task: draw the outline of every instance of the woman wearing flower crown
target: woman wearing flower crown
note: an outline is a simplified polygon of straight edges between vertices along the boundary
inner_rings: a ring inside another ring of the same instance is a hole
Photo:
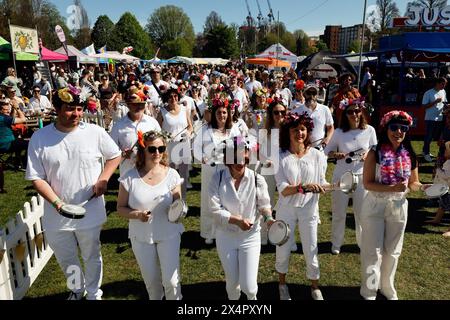
[[[243,113],[243,118],[247,125],[250,130],[253,129],[254,134],[258,134],[259,129],[262,129],[264,126],[266,115],[266,110],[268,106],[268,102],[267,97],[268,91],[264,88],[255,91],[251,99],[251,103],[249,108]]]
[[[333,174],[333,183],[337,183],[344,173],[349,171],[356,175],[358,183],[357,188],[351,196],[353,200],[353,209],[355,221],[356,242],[360,247],[360,228],[359,217],[363,200],[367,192],[364,188],[362,181],[362,177],[364,161],[370,148],[377,144],[377,139],[375,129],[367,123],[364,106],[364,101],[359,99],[354,100],[350,99],[344,99],[338,108],[342,110],[339,128],[335,131],[329,143],[324,150],[328,157],[338,159]],[[344,240],[347,208],[350,195],[338,190],[332,192],[332,245],[331,252],[334,254],[339,254]]]
[[[172,169],[168,165],[167,143],[164,135],[156,131],[150,131],[144,134],[140,133],[138,137],[138,149],[136,159],[136,168],[129,170],[120,180],[119,193],[117,203],[117,210],[119,215],[129,220],[129,237],[147,289],[150,300],[160,300],[165,296],[167,300],[181,300],[180,269],[180,261],[179,257],[181,237],[185,227],[180,223],[172,223],[168,221],[169,208],[174,200],[181,198],[181,188],[182,180],[176,170]]]
[[[324,192],[323,186],[325,183],[326,159],[321,152],[311,146],[310,137],[314,126],[313,121],[307,113],[288,113],[281,127],[279,143],[281,149],[278,170],[275,176],[279,197],[276,207],[276,219],[285,221],[292,231],[297,223],[300,233],[301,241],[306,262],[306,274],[311,283],[311,294],[314,300],[323,300],[322,294],[319,288],[319,279],[320,275],[318,257],[317,235],[318,215],[316,209],[318,205],[318,193]],[[288,271],[292,244],[296,237],[292,233],[288,241],[284,245],[276,247],[276,269],[279,274],[279,291],[281,300],[291,300],[286,282],[286,275]]]
[[[369,152],[364,163],[363,178],[364,186],[368,193],[364,200],[360,214],[361,232],[361,265],[362,279],[360,293],[366,300],[375,300],[378,288],[389,301],[398,299],[394,283],[398,260],[402,250],[403,240],[407,220],[408,202],[405,196],[409,190],[416,191],[423,190],[425,186],[419,182],[418,167],[416,155],[407,136],[408,131],[413,123],[412,117],[405,112],[396,110],[385,114],[381,121],[379,141],[375,149]]]
[[[266,183],[263,177],[247,167],[250,160],[250,152],[255,150],[256,144],[248,143],[245,137],[238,136],[227,140],[223,155],[226,160],[226,167],[216,173],[210,181],[208,191],[212,214],[216,224],[217,249],[226,278],[226,289],[229,300],[239,300],[242,290],[246,295],[248,300],[257,300],[258,286],[257,282],[260,253],[260,215],[270,225],[274,222]]]
[[[224,141],[240,135],[238,127],[233,125],[232,118],[232,106],[234,105],[224,98],[216,99],[212,100],[210,109],[211,117],[211,121],[208,126],[203,126],[201,131],[195,138],[193,147],[195,160],[202,164],[201,169],[201,198],[200,221],[200,236],[205,239],[205,244],[212,244],[215,237],[214,223],[212,214],[210,210],[208,191],[208,185],[214,174],[224,168],[223,154],[222,150]]]

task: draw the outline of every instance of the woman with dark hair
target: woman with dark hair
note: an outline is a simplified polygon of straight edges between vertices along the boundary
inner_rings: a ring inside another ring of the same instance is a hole
[[[191,114],[187,107],[179,103],[180,95],[177,87],[173,86],[166,91],[163,96],[163,101],[166,106],[161,108],[157,118],[162,130],[170,134],[171,135],[171,139],[168,145],[169,160],[172,167],[178,170],[185,182],[182,186],[182,194],[186,196],[186,187],[188,182],[189,174],[188,168],[191,161],[191,149],[190,138],[193,128],[191,122]]]
[[[267,189],[267,185],[263,177],[247,167],[252,147],[244,138],[239,136],[227,140],[223,155],[226,160],[226,167],[215,173],[209,184],[208,194],[210,201],[211,211],[215,221],[218,253],[226,277],[226,289],[229,300],[239,300],[242,290],[246,295],[248,300],[257,300],[258,283],[257,283],[260,252],[260,216],[271,225],[273,221],[269,195]]]
[[[207,126],[203,126],[201,131],[195,138],[193,147],[195,160],[202,164],[201,169],[201,198],[200,221],[200,236],[205,239],[205,244],[212,244],[215,237],[214,222],[209,206],[208,185],[214,174],[224,168],[223,150],[223,141],[240,135],[238,128],[233,126],[231,104],[224,98],[213,100],[211,110],[211,123]]]
[[[322,186],[325,184],[326,159],[321,152],[311,146],[310,137],[313,127],[313,121],[307,113],[288,113],[281,126],[280,137],[280,152],[279,167],[275,176],[279,197],[276,207],[276,220],[282,220],[293,230],[297,222],[306,263],[307,277],[311,282],[311,294],[314,300],[323,300],[319,285],[319,279],[320,275],[318,257],[317,234],[318,216],[316,208],[318,204],[319,193],[325,192]],[[288,241],[282,245],[276,247],[276,269],[279,274],[279,291],[281,300],[291,300],[286,282],[286,275],[288,271],[291,248],[295,237],[292,233]]]
[[[182,180],[176,170],[172,169],[168,165],[167,143],[165,137],[157,131],[150,131],[144,134],[138,133],[138,149],[136,159],[136,168],[128,171],[124,176],[119,179],[120,184],[117,205],[117,210],[119,215],[129,220],[129,235],[134,253],[142,274],[150,300],[161,300],[165,296],[166,300],[181,300],[180,269],[180,259],[179,259],[181,235],[185,231],[182,223],[172,223],[167,220],[169,208],[173,201],[181,198],[181,188]]]
[[[340,125],[333,135],[330,142],[326,147],[324,151],[328,157],[338,159],[333,174],[333,183],[337,183],[344,173],[349,171],[356,175],[357,179],[357,189],[350,195],[338,190],[332,192],[332,245],[331,252],[339,255],[344,239],[346,220],[346,214],[350,196],[353,200],[353,209],[355,221],[356,240],[359,247],[361,230],[359,219],[363,200],[367,192],[364,188],[362,181],[362,177],[364,161],[371,147],[377,144],[377,139],[375,129],[368,124],[365,116],[364,101],[359,99],[355,100],[344,99],[338,108],[342,110]]]
[[[389,301],[398,299],[396,290],[394,286],[394,281],[399,257],[402,251],[403,239],[407,221],[408,202],[406,196],[409,190],[416,191],[423,190],[429,186],[422,185],[419,181],[417,157],[406,134],[413,122],[412,118],[407,112],[395,110],[385,114],[380,123],[381,131],[377,147],[369,152],[364,163],[363,178],[364,186],[368,193],[364,200],[360,214],[361,232],[361,270],[362,276],[360,294],[367,300],[375,300],[378,288]]]

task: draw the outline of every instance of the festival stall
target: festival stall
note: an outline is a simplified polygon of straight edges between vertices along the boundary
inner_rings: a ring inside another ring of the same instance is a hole
[[[67,45],[67,53],[66,52],[63,46],[54,51],[57,53],[63,54],[68,54],[69,60],[71,62],[73,62],[77,64],[77,70],[78,68],[80,63],[83,64],[98,64],[98,63],[97,59],[89,56],[83,53],[72,45]]]
[[[43,46],[41,46],[41,60],[44,61],[48,61],[57,62],[66,61],[70,58],[67,55],[55,52],[50,50]]]
[[[287,68],[291,68],[295,69],[297,65],[298,59],[297,55],[296,55],[290,51],[281,44],[277,43],[272,45],[265,50],[261,53],[255,56],[254,58],[269,58],[283,61],[288,62],[288,64]]]

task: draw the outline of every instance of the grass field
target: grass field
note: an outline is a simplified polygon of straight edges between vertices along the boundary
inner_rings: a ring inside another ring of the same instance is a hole
[[[448,213],[440,226],[427,226],[424,221],[434,216],[435,207],[419,193],[411,193],[409,197],[409,216],[402,254],[400,258],[396,280],[396,285],[400,299],[435,300],[450,300],[450,239],[442,238],[441,233],[449,228],[449,218]],[[194,188],[188,192],[187,200],[190,210],[184,224],[186,230],[182,237],[181,248],[181,259],[182,293],[185,300],[226,300],[224,276],[215,246],[207,246],[199,235],[200,177],[198,169],[194,168],[191,180]],[[118,186],[114,176],[106,197],[108,218],[101,235],[104,270],[103,283],[104,299],[147,299],[147,294],[135,259],[127,238],[127,221],[119,217],[115,211]],[[321,287],[325,299],[359,300],[360,270],[359,250],[356,244],[353,217],[349,208],[344,246],[340,255],[336,256],[330,254],[331,220],[331,195],[324,195],[320,201],[320,212],[322,223],[319,227],[319,258],[321,274]],[[35,193],[30,183],[23,180],[24,173],[7,171],[5,184],[8,194],[0,194],[0,225],[2,225],[20,209],[24,202],[29,200]],[[66,282],[56,262],[54,256],[28,292],[26,299],[63,299],[67,298]],[[259,272],[259,287],[258,300],[278,300],[277,275],[274,268],[275,256],[275,247],[270,245],[262,247]],[[294,300],[310,300],[309,283],[305,275],[305,262],[297,235],[298,251],[292,255],[288,279],[291,295]],[[420,165],[420,177],[422,182],[431,182],[432,165],[425,163]],[[421,151],[421,142],[414,142],[415,151]],[[327,177],[330,179],[334,165],[330,163]],[[436,148],[431,151],[436,155]]]

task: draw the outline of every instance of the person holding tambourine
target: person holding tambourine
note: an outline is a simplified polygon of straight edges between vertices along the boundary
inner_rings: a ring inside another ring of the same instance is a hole
[[[417,157],[406,134],[413,123],[412,117],[407,112],[395,110],[384,115],[381,121],[379,141],[376,147],[369,152],[364,163],[363,176],[364,187],[368,192],[363,202],[360,216],[361,230],[361,271],[362,275],[360,293],[365,300],[376,300],[378,288],[389,301],[398,299],[397,292],[394,285],[395,275],[400,255],[402,250],[404,234],[407,222],[408,203],[406,196],[408,190],[417,191],[426,189],[429,185],[422,185],[419,181]]]
[[[106,210],[103,195],[106,191],[108,181],[119,164],[121,152],[111,137],[99,126],[82,122],[83,110],[87,97],[79,90],[71,86],[57,91],[53,101],[58,117],[56,122],[35,132],[29,142],[26,179],[32,181],[35,189],[44,199],[44,215],[42,221],[46,239],[67,279],[67,284],[71,292],[68,300],[81,300],[87,291],[87,300],[100,300],[103,293],[101,289],[103,265],[101,251],[100,233],[103,225],[106,221]],[[63,215],[62,209],[66,204],[75,206],[85,202],[84,209],[86,213],[82,219],[69,218]],[[81,277],[77,286],[72,284],[74,270],[78,270]],[[84,264],[84,271],[79,261],[79,248]],[[94,195],[94,199],[87,202]]]
[[[375,129],[367,123],[364,107],[364,101],[361,99],[345,99],[340,102],[339,108],[342,112],[339,127],[334,133],[329,143],[324,150],[328,157],[338,159],[333,174],[333,183],[338,182],[345,172],[352,172],[356,177],[357,181],[357,185],[356,189],[352,195],[347,194],[342,191],[338,190],[332,192],[332,245],[331,252],[339,255],[344,239],[346,220],[346,214],[349,198],[352,197],[355,222],[356,241],[360,247],[360,228],[359,217],[363,200],[366,194],[362,181],[363,164],[368,152],[372,146],[377,145],[377,139]]]
[[[294,113],[287,113],[281,126],[280,137],[280,151],[279,168],[275,175],[279,197],[276,207],[276,220],[282,220],[293,230],[296,223],[298,224],[303,250],[306,262],[306,274],[311,283],[311,294],[314,300],[324,300],[319,287],[319,280],[320,274],[319,267],[317,238],[318,216],[317,210],[319,194],[324,192],[322,185],[326,184],[325,176],[326,166],[326,160],[322,152],[312,147],[310,137],[314,126],[312,118],[305,112],[300,114]],[[280,246],[276,246],[276,270],[279,274],[279,291],[281,300],[291,300],[286,282],[286,275],[288,271],[292,244],[296,237],[292,234],[287,242]]]
[[[242,290],[246,295],[248,300],[256,300],[258,288],[257,282],[260,251],[260,215],[270,226],[273,222],[270,198],[267,189],[267,185],[263,177],[247,167],[250,161],[250,152],[256,150],[256,142],[253,146],[243,137],[239,136],[227,140],[224,155],[226,168],[215,173],[209,184],[209,193],[210,205],[216,226],[216,246],[226,278],[226,289],[229,300],[239,300]]]
[[[140,134],[138,138],[138,150],[136,158],[136,166],[119,179],[120,184],[117,205],[118,214],[123,217],[129,219],[129,235],[134,253],[140,268],[150,300],[160,300],[165,296],[166,300],[182,300],[180,280],[180,259],[179,259],[181,235],[184,231],[182,223],[173,223],[169,221],[168,216],[169,208],[174,201],[181,198],[181,188],[182,180],[177,171],[168,166],[167,144],[165,135],[157,131],[150,131],[144,134]]]

